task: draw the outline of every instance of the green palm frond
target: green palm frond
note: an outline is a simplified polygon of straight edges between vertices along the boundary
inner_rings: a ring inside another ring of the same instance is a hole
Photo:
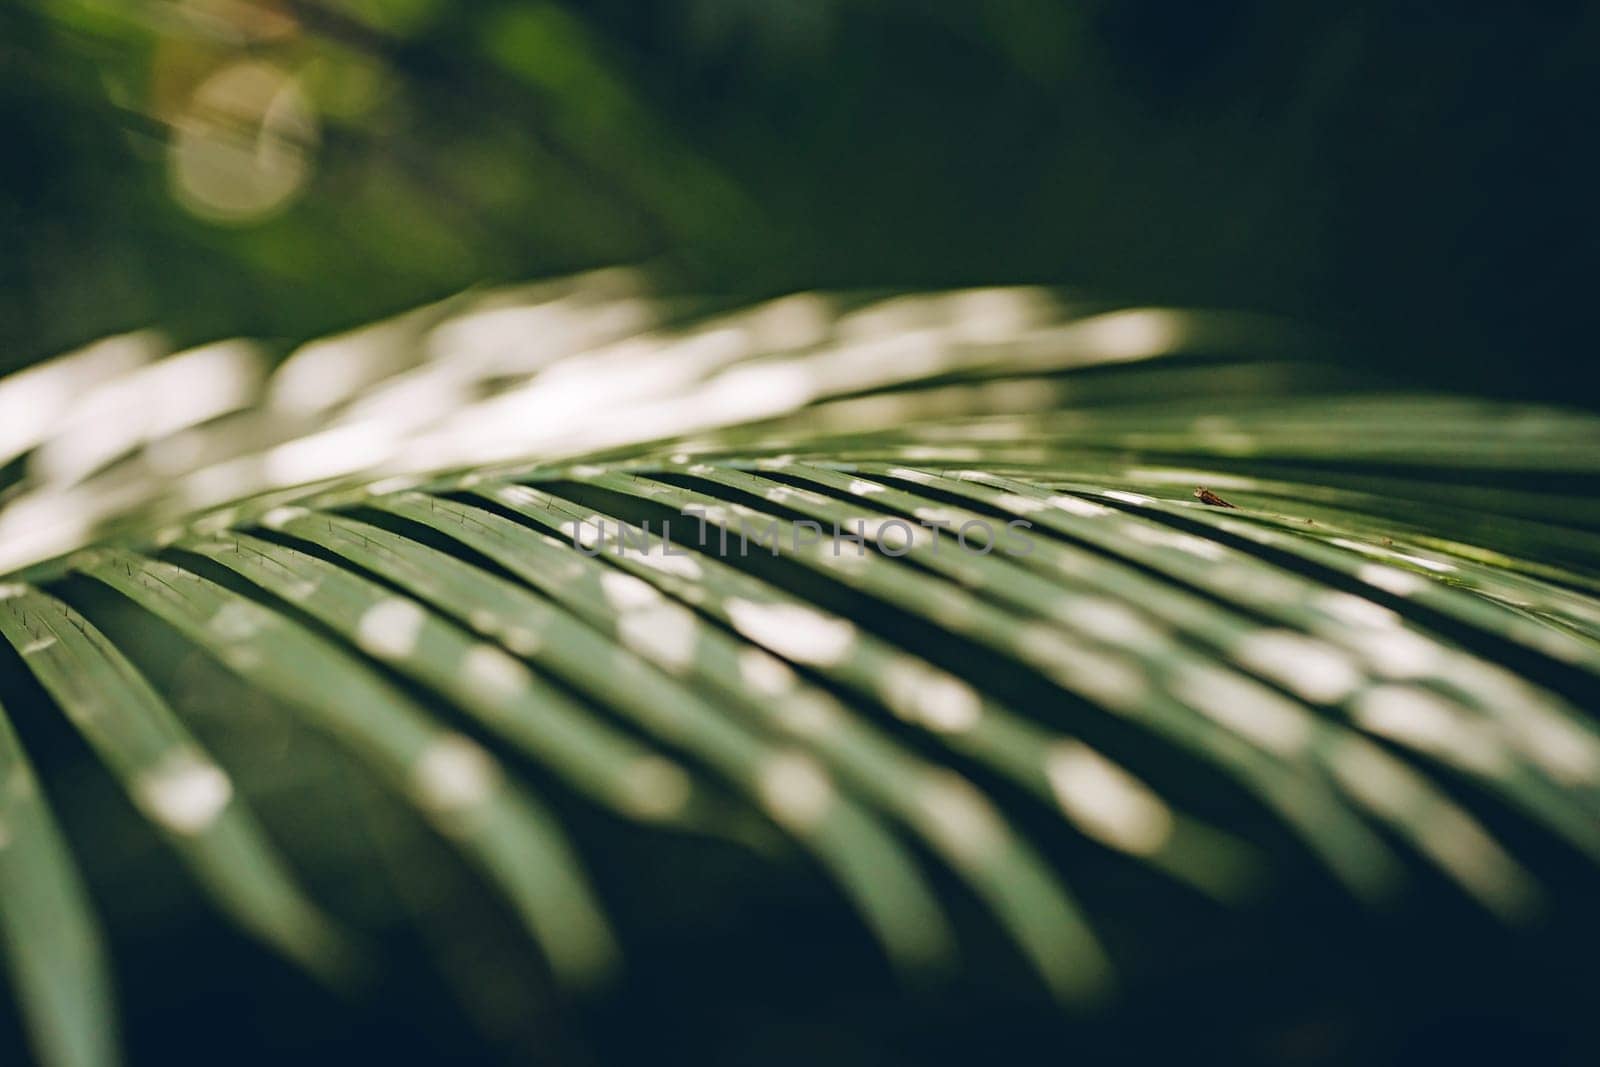
[[[0,636],[13,652],[0,730],[0,931],[39,1057],[53,1064],[106,1064],[117,1056],[109,973],[92,907],[17,737],[62,714],[225,916],[331,984],[361,980],[363,933],[332,917],[253,811],[248,751],[210,751],[172,674],[154,671],[134,632],[201,659],[325,736],[428,824],[502,894],[562,985],[592,986],[629,962],[571,812],[573,804],[661,834],[710,836],[773,858],[803,853],[828,874],[893,964],[912,977],[951,967],[959,942],[934,865],[967,888],[1056,998],[1082,1003],[1111,989],[1119,964],[1054,845],[1068,838],[1125,856],[1189,893],[1248,909],[1285,869],[1311,865],[1362,902],[1382,902],[1425,867],[1503,922],[1529,922],[1562,865],[1498,832],[1513,818],[1588,861],[1600,861],[1600,731],[1589,709],[1600,686],[1600,418],[1381,388],[1331,372],[1313,342],[1275,323],[1222,315],[1102,306],[1032,290],[790,297],[746,309],[656,297],[632,274],[609,272],[541,286],[469,295],[297,351],[275,369],[243,341],[165,357],[147,335],[119,338],[0,381]],[[1214,782],[1238,792],[1233,807],[1203,803]],[[1202,484],[1233,507],[1195,499]]]

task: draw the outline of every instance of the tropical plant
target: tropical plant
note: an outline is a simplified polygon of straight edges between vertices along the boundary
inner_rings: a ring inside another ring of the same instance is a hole
[[[389,875],[442,955],[472,942],[428,896],[456,852],[500,896],[562,989],[614,982],[652,952],[629,913],[672,903],[624,886],[628,859],[607,858],[617,833],[711,866],[736,852],[798,884],[820,870],[904,982],[950,973],[1015,989],[1018,958],[1064,1018],[1093,1019],[1106,997],[1153,995],[1148,946],[1171,938],[1164,909],[1338,925],[1400,896],[1433,911],[1440,935],[1498,960],[1498,927],[1590,945],[1582,911],[1600,849],[1600,731],[1590,713],[1600,671],[1600,419],[1565,411],[1396,389],[1329,369],[1323,342],[1261,318],[1107,305],[1041,290],[795,295],[749,307],[655,296],[640,274],[613,270],[535,286],[472,293],[300,349],[278,367],[243,340],[167,355],[154,334],[120,336],[0,380],[0,636],[6,651],[0,751],[0,930],[34,1052],[47,1064],[109,1064],[119,1055],[111,965],[79,864],[114,845],[65,838],[51,809],[111,810],[104,790],[78,800],[65,721],[221,915],[334,988],[372,982],[376,921],[349,885],[385,881],[337,823],[387,827]]]

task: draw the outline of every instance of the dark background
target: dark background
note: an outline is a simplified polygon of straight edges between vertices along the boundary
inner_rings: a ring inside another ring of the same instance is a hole
[[[13,0],[0,6],[0,371],[118,331],[155,324],[184,345],[245,333],[287,347],[474,285],[628,262],[649,264],[664,286],[752,297],[801,288],[1047,283],[1137,302],[1266,310],[1330,330],[1341,360],[1439,386],[1597,407],[1591,327],[1600,181],[1590,144],[1600,130],[1600,14],[1582,3],[968,2],[917,0],[596,0],[580,3]],[[233,767],[263,769],[245,789],[342,917],[374,933],[384,977],[348,999],[321,990],[220,921],[72,733],[35,695],[10,650],[0,650],[0,687],[37,762],[107,923],[132,1061],[813,1064],[1224,1061],[1247,1064],[1594,1063],[1594,873],[1515,818],[1493,828],[1560,888],[1545,926],[1509,932],[1416,869],[1416,890],[1376,915],[1343,896],[1224,779],[1175,769],[1168,755],[1097,739],[1187,804],[1286,858],[1268,900],[1235,912],[1202,901],[1121,858],[1070,843],[1049,857],[1083,896],[1135,994],[1088,1018],[1060,1015],[975,903],[945,885],[969,968],[949,985],[916,992],[896,983],[825,876],[797,861],[769,862],[715,842],[665,840],[605,822],[522,768],[558,804],[630,952],[626,977],[608,996],[562,1006],[526,942],[469,871],[369,795],[356,768],[303,737],[262,752],[237,722],[251,699],[214,676],[182,712]],[[196,216],[170,192],[170,145],[194,90],[217,72],[253,60],[299,76],[321,126],[305,185],[281,211],[226,226]],[[421,903],[383,887],[374,827],[390,826]],[[163,658],[132,623],[111,631],[153,679],[199,668]],[[0,1050],[19,1047],[14,1003],[0,994]]]
[[[1595,405],[1591,316],[1599,184],[1591,144],[1600,126],[1600,22],[1594,5],[1560,0],[1285,4],[1261,0],[932,3],[927,0],[593,0],[560,4],[383,0],[100,4],[7,5],[0,29],[0,367],[16,366],[114,330],[156,323],[182,344],[247,333],[288,345],[487,280],[518,279],[619,262],[651,263],[665,284],[748,296],[814,286],[933,286],[1019,282],[1061,284],[1140,302],[1267,309],[1335,330],[1350,364],[1383,367],[1443,386]],[[309,182],[282,212],[223,227],[192,216],[167,191],[165,147],[188,93],[209,73],[243,58],[263,59],[301,77],[322,123]]]

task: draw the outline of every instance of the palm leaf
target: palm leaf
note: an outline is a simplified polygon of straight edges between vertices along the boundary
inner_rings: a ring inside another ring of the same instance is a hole
[[[1600,675],[1595,478],[1600,420],[1569,412],[1389,391],[1330,372],[1318,346],[1280,325],[1240,317],[1077,305],[1031,289],[865,298],[806,295],[715,313],[654,297],[636,276],[612,272],[526,289],[472,295],[300,350],[272,372],[241,343],[158,358],[151,337],[108,343],[0,382],[0,411],[15,414],[0,520],[0,633],[31,683],[9,704],[18,724],[63,713],[227,917],[328,981],[353,972],[356,956],[235,788],[236,782],[118,635],[140,618],[324,734],[426,820],[504,896],[562,984],[589,986],[628,963],[568,815],[574,803],[656,833],[709,836],[772,858],[807,854],[833,880],[887,956],[907,976],[947,967],[958,945],[932,864],[969,889],[1055,997],[1078,1002],[1106,993],[1119,967],[1055,842],[1110,850],[1226,906],[1249,908],[1282,871],[1312,862],[1360,901],[1379,903],[1428,866],[1504,923],[1526,922],[1566,865],[1499,833],[1512,816],[1589,862],[1600,858],[1600,730],[1585,709]],[[110,1063],[115,1025],[91,910],[16,740],[0,718],[0,923],[37,1054],[50,1063]],[[1208,807],[1203,783],[1227,783],[1247,807]],[[1201,483],[1234,507],[1195,500]]]

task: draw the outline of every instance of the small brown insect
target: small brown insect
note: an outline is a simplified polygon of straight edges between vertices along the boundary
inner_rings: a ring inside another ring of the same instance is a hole
[[[1206,505],[1226,508],[1236,508],[1237,506],[1227,501],[1203,486],[1197,486],[1192,495]]]

